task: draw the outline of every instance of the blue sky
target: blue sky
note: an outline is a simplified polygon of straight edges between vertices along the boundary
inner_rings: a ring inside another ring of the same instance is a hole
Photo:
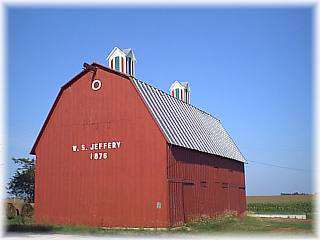
[[[173,80],[188,81],[191,85],[191,103],[219,118],[247,159],[246,160],[308,170],[298,171],[268,166],[252,162],[246,165],[247,195],[261,195],[278,194],[282,192],[313,192],[311,168],[313,164],[312,151],[312,38],[312,17],[313,11],[311,7],[265,8],[244,7],[240,8],[206,7],[190,8],[37,8],[8,7],[7,12],[7,49],[8,149],[8,164],[7,179],[11,176],[15,169],[10,160],[11,157],[28,157],[32,145],[61,86],[80,71],[84,62],[96,62],[106,65],[106,56],[113,47],[133,48],[137,58],[136,77],[161,89],[167,91]]]

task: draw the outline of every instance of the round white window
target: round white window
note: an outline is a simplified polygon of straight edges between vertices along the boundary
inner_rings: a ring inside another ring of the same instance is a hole
[[[102,84],[101,85],[101,81],[96,79],[96,81],[95,79],[92,83],[92,86],[91,86],[94,91],[95,89],[95,91],[100,89]]]

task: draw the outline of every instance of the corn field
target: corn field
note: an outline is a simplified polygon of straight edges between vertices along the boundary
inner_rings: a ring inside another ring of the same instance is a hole
[[[253,198],[247,200],[247,210],[252,212],[261,213],[276,213],[299,214],[308,214],[312,213],[312,198],[298,199],[293,196],[292,198],[288,198],[288,196],[285,196],[282,200],[280,195],[273,198],[270,196],[266,196],[265,198],[262,196],[258,198],[256,197],[251,197]]]

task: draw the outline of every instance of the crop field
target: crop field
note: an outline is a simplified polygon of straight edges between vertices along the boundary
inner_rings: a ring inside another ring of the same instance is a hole
[[[281,195],[277,196],[247,196],[247,210],[251,212],[262,213],[274,213],[295,214],[307,214],[310,218],[311,212],[312,214],[313,202],[315,197],[312,195]]]
[[[270,202],[276,203],[287,202],[310,202],[314,200],[315,196],[313,195],[274,195],[272,196],[247,196],[247,203],[251,203]]]

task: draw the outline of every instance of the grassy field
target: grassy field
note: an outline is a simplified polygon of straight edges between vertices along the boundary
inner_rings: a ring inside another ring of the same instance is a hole
[[[179,228],[163,229],[110,229],[104,228],[83,226],[53,225],[37,225],[33,223],[31,219],[23,219],[18,217],[9,221],[7,227],[8,232],[32,232],[51,233],[74,234],[95,234],[102,235],[100,234],[113,235],[144,235],[179,234],[184,234],[189,233],[194,234],[203,233],[212,234],[241,233],[245,234],[256,233],[263,233],[306,234],[313,234],[312,224],[312,220],[275,219],[267,219],[248,217],[238,218],[232,215],[226,215],[214,219],[206,218],[196,221],[188,223]]]
[[[312,195],[281,195],[279,196],[247,196],[247,210],[251,212],[262,213],[267,213],[300,214],[306,214],[308,218],[312,216],[312,212],[314,196]]]

